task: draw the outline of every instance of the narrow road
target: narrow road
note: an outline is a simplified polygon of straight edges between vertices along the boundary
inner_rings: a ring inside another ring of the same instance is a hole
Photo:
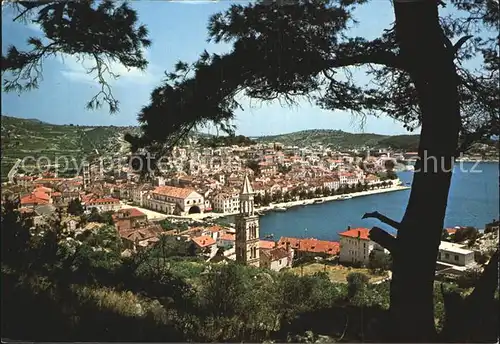
[[[18,158],[14,165],[10,170],[8,173],[8,178],[9,182],[14,183],[14,177],[17,172],[19,164],[20,164],[22,160]]]

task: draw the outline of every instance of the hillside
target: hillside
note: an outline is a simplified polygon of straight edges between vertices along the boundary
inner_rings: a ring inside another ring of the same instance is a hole
[[[119,152],[123,142],[122,138],[125,133],[137,134],[138,127],[92,126],[58,125],[46,123],[36,119],[24,119],[1,115],[1,150],[2,154],[1,167],[1,176],[3,182],[9,171],[18,159],[30,156],[36,159],[42,156],[48,157],[53,161],[58,157],[64,156],[70,159],[74,159],[79,163],[83,158],[95,153],[96,148],[102,156]],[[373,134],[356,134],[335,130],[308,130],[275,136],[266,136],[255,138],[256,142],[278,142],[288,145],[305,146],[317,143],[336,148],[350,148],[366,146],[373,148],[380,148],[391,147],[396,149],[415,150],[418,144],[418,135],[406,135],[392,136]],[[208,140],[213,139],[212,135],[197,133],[196,135],[201,139]],[[246,138],[241,135],[240,139]]]
[[[314,144],[320,144],[334,148],[353,148],[367,146],[371,148],[385,148],[390,147],[395,149],[414,150],[418,147],[419,135],[398,135],[394,136],[365,133],[354,134],[338,130],[305,130],[302,131],[279,135],[271,136],[265,136],[254,138],[259,142],[279,142],[285,145],[298,146],[306,146]]]
[[[94,153],[96,148],[102,154],[119,151],[121,144],[121,139],[124,133],[137,130],[133,127],[95,126],[55,125],[33,119],[24,119],[1,115],[1,149],[2,153],[1,168],[1,176],[4,181],[10,169],[17,160],[29,156],[36,158],[43,156],[55,161],[55,157],[65,156],[69,159],[74,159],[79,162],[84,157]]]

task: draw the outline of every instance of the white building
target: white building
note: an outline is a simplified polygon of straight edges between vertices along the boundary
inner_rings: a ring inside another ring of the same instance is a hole
[[[239,197],[239,193],[235,192],[219,192],[213,197],[212,202],[212,207],[215,212],[228,213],[233,213],[239,211],[239,204],[240,202]]]
[[[181,188],[169,186],[162,186],[154,189],[150,194],[149,199],[145,201],[146,206],[153,210],[160,211],[169,214],[177,214],[182,215],[196,213],[203,213],[205,204],[204,197],[191,188]]]
[[[346,172],[342,172],[338,175],[341,186],[342,185],[354,185],[358,183],[359,181],[358,177],[353,173]]]
[[[115,211],[120,209],[121,208],[121,204],[119,200],[114,198],[101,198],[97,199],[91,199],[84,203],[87,210],[90,210],[95,209],[100,212]]]
[[[475,264],[474,251],[469,250],[464,248],[463,245],[442,241],[441,242],[439,248],[438,258],[438,262],[460,266],[467,266]]]
[[[374,242],[369,239],[369,229],[365,228],[357,228],[351,229],[348,226],[348,230],[339,234],[340,240],[340,249],[339,262],[353,264],[357,263],[367,265],[369,261],[370,253],[374,250],[381,252],[386,251],[380,245]]]
[[[280,271],[284,268],[291,268],[293,259],[293,250],[290,249],[290,245],[288,245],[287,248],[280,247],[276,247],[271,249],[260,249],[260,266],[266,268],[276,271]]]
[[[147,185],[140,185],[132,189],[132,201],[136,204],[142,207],[145,203],[145,201],[147,197],[147,193],[153,189],[153,188]]]
[[[323,187],[327,188],[331,190],[338,190],[340,187],[340,181],[339,179],[334,177],[334,178],[325,179],[323,182]]]

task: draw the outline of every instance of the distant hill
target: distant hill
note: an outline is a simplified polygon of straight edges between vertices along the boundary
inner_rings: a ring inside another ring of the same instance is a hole
[[[119,151],[121,144],[121,139],[125,133],[138,131],[137,127],[93,126],[57,125],[46,123],[36,119],[25,119],[1,115],[1,149],[2,153],[1,168],[1,176],[3,181],[16,160],[32,155],[35,159],[41,156],[46,156],[53,160],[58,156],[65,156],[69,159],[75,158],[77,162],[98,150],[99,154]]]
[[[371,148],[388,148],[408,150],[416,150],[419,142],[419,135],[396,135],[394,136],[369,133],[350,133],[339,130],[306,130],[285,134],[270,136],[260,136],[262,137],[252,138],[258,142],[266,143],[273,142],[279,142],[285,145],[304,147],[314,144],[320,144],[325,146],[329,146],[333,148],[356,148],[368,146]]]
[[[100,155],[119,152],[122,147],[124,133],[138,134],[140,127],[56,125],[43,122],[37,119],[25,119],[1,115],[1,150],[2,154],[1,167],[1,176],[3,181],[17,159],[21,159],[27,156],[32,156],[36,159],[41,156],[46,156],[53,160],[58,156],[74,157],[77,161],[94,154],[97,148]],[[418,144],[418,135],[406,135],[392,136],[373,134],[356,134],[335,130],[306,130],[293,133],[273,136],[263,136],[252,139],[257,142],[278,142],[288,145],[305,146],[317,143],[336,148],[350,148],[368,146],[375,148],[382,148],[391,147],[396,149],[415,150]],[[190,136],[209,143],[215,139],[213,135],[202,133],[194,133]],[[237,140],[251,142],[248,137],[238,136],[234,139],[216,138],[222,143],[235,144]]]

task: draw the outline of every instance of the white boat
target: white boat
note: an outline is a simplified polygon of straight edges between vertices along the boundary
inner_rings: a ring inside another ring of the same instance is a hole
[[[353,197],[350,195],[343,195],[338,198],[341,200],[345,200],[350,199]]]
[[[278,207],[273,209],[276,211],[281,212],[287,211],[287,208],[282,207]]]

